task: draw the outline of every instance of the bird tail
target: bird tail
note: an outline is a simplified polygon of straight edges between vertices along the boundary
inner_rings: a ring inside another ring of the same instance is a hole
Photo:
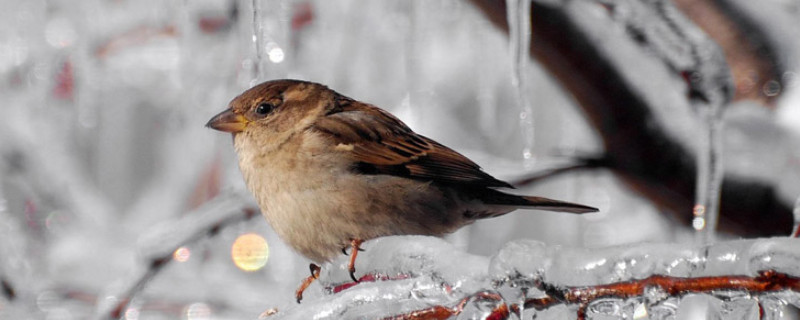
[[[519,208],[542,210],[560,212],[574,213],[578,214],[582,213],[597,212],[596,208],[579,204],[550,199],[541,197],[512,195],[492,189],[485,189],[481,192],[477,192],[473,195],[487,205],[508,206]]]
[[[551,211],[573,213],[579,214],[584,213],[599,212],[597,208],[592,207],[579,204],[556,200],[541,197],[527,196],[517,196],[525,201],[526,203],[519,206],[526,208]]]

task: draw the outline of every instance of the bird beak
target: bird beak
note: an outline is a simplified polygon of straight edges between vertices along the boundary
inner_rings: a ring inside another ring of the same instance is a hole
[[[206,126],[213,129],[225,132],[234,133],[238,133],[243,131],[249,122],[246,118],[233,112],[232,109],[227,109],[210,119]]]

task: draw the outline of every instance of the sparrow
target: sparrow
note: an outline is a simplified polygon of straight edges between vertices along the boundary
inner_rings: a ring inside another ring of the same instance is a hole
[[[206,127],[233,134],[233,143],[247,188],[254,196],[265,218],[282,240],[302,255],[318,263],[330,261],[347,248],[351,248],[349,272],[355,282],[354,262],[361,243],[367,240],[389,235],[418,235],[443,236],[477,220],[500,216],[519,208],[576,213],[596,212],[593,207],[539,197],[510,194],[497,189],[513,187],[506,182],[494,178],[465,156],[431,139],[416,133],[394,116],[378,107],[349,98],[321,84],[297,80],[272,80],[257,85],[232,99],[227,109],[210,119]],[[303,283],[313,281],[319,273],[319,267],[311,264],[312,276]],[[303,294],[298,289],[298,302]]]

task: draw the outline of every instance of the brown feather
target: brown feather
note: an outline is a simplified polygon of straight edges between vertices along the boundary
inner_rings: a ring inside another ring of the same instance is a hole
[[[584,213],[595,212],[599,211],[595,208],[579,204],[550,199],[549,198],[530,196],[522,196],[510,194],[496,190],[484,188],[480,189],[472,188],[459,188],[459,190],[473,198],[481,200],[484,204],[508,206],[512,207],[572,213]],[[482,216],[474,216],[477,218],[486,218],[501,215],[506,213],[499,214],[490,214]]]
[[[450,184],[464,184],[483,187],[502,187],[513,188],[510,184],[499,180],[482,171],[479,166],[461,154],[426,137],[415,133],[401,121],[382,109],[342,97],[337,97],[337,102],[326,116],[320,118],[311,128],[326,134],[333,140],[333,145],[351,145],[343,152],[350,152],[356,164],[354,168],[362,173],[375,174],[386,174]]]

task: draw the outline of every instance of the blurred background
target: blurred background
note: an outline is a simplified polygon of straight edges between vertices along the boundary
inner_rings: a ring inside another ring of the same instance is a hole
[[[677,213],[651,190],[619,161],[606,161],[609,146],[626,145],[626,140],[610,140],[604,122],[623,112],[586,109],[587,101],[553,60],[530,59],[527,43],[535,52],[537,29],[532,43],[524,20],[504,19],[529,10],[518,2],[438,0],[384,1],[242,0],[128,1],[124,0],[48,1],[2,1],[0,37],[0,275],[4,294],[0,298],[0,319],[83,319],[113,313],[126,319],[252,319],[270,307],[293,303],[295,287],[306,274],[308,261],[287,248],[259,215],[239,173],[230,136],[203,127],[206,122],[240,92],[262,81],[285,77],[320,82],[345,95],[388,109],[416,131],[467,155],[499,179],[515,181],[591,159],[600,163],[521,185],[517,191],[598,206],[600,213],[582,216],[523,211],[476,223],[446,238],[467,253],[490,256],[509,240],[527,238],[572,246],[599,247],[646,242],[694,241],[690,209]],[[653,48],[611,46],[616,39],[589,36],[587,42],[628,61],[630,88],[655,93],[649,100],[680,101],[681,111],[655,109],[653,122],[627,122],[625,135],[638,136],[638,129],[661,128],[687,149],[690,166],[702,125],[695,101],[726,110],[725,170],[747,182],[756,181],[768,187],[768,195],[786,213],[778,219],[766,213],[760,219],[782,221],[778,227],[747,231],[733,227],[717,237],[789,235],[793,203],[800,194],[800,98],[797,93],[800,31],[800,4],[794,1],[764,0],[758,9],[735,0],[719,17],[683,0],[668,6],[690,18],[674,18],[687,26],[712,16],[735,27],[744,20],[762,33],[743,32],[749,46],[703,27],[673,27],[711,36],[688,35],[689,48],[712,48],[741,67],[712,66],[731,75],[715,87],[732,89],[719,99],[704,96],[703,82],[690,77],[710,73],[699,68],[681,79],[681,38]],[[636,14],[635,5],[594,0],[596,7],[585,10],[590,17],[607,17],[629,43],[640,28],[646,40],[672,34]],[[654,69],[636,62],[640,56],[674,68]],[[732,57],[732,52],[753,52],[753,61]],[[691,172],[680,177],[694,184],[696,170]],[[700,99],[684,92],[700,89]],[[563,12],[585,12],[574,5]],[[559,78],[544,70],[562,71]]]

